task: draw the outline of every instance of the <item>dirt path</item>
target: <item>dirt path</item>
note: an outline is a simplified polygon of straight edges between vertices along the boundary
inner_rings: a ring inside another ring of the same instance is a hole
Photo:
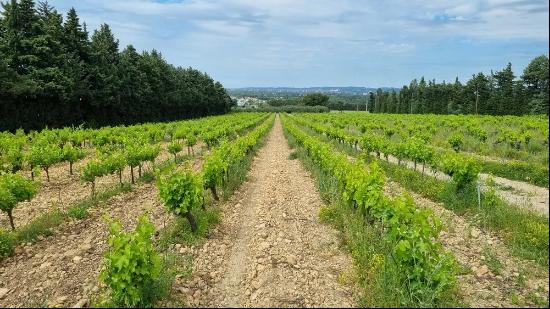
[[[527,183],[508,179],[500,177],[492,176],[495,183],[497,185],[495,189],[497,194],[508,203],[543,214],[548,217],[550,208],[549,193],[549,189],[547,188],[537,186]],[[451,180],[449,176],[439,171],[435,171],[426,166],[425,173],[428,175],[440,180],[446,181]],[[400,164],[414,170],[414,163],[411,161],[402,160]],[[396,164],[398,163],[398,159],[390,155],[388,158],[389,162]],[[480,178],[483,183],[490,175],[481,173],[480,174]],[[421,172],[423,167],[421,163],[417,163],[416,169]],[[481,189],[487,189],[483,184]]]
[[[338,238],[335,230],[318,222],[318,212],[322,202],[311,177],[301,166],[299,160],[289,160],[290,150],[283,134],[280,119],[276,118],[274,127],[268,136],[266,144],[259,152],[252,165],[249,178],[222,208],[222,218],[219,225],[202,245],[191,248],[189,252],[193,255],[193,276],[188,280],[177,283],[176,289],[187,295],[187,303],[191,306],[224,307],[347,307],[355,305],[350,288],[340,284],[346,272],[352,272],[352,260],[338,248]],[[187,248],[183,248],[182,253],[186,252]]]
[[[458,276],[459,290],[465,301],[470,307],[539,307],[541,302],[548,302],[549,280],[548,270],[533,262],[519,259],[512,256],[505,244],[497,237],[472,225],[462,217],[458,216],[440,204],[424,198],[417,194],[409,192],[417,205],[433,210],[436,216],[442,220],[443,230],[438,239],[445,249],[453,253],[459,263],[467,270]],[[402,193],[404,189],[397,183],[388,181],[385,188],[386,194],[395,195]]]

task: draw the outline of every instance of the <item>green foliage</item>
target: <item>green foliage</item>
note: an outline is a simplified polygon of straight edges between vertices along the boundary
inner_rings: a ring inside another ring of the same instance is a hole
[[[159,144],[153,145],[148,144],[141,147],[140,156],[141,163],[142,162],[148,161],[154,163],[154,161],[158,156],[160,152],[160,148]]]
[[[302,114],[292,118],[299,124],[307,127],[318,133],[337,140],[351,141],[360,136],[357,131],[364,131],[361,137],[362,143],[361,147],[368,152],[378,148],[381,153],[392,155],[400,161],[407,160],[420,162],[436,170],[442,170],[441,158],[452,156],[453,160],[468,162],[474,160],[482,167],[482,172],[510,179],[523,181],[542,186],[547,186],[548,180],[547,147],[540,145],[546,141],[547,127],[547,120],[539,117],[487,117],[482,120],[464,116],[459,122],[456,116],[405,116],[393,125],[402,126],[405,121],[429,123],[433,122],[442,126],[436,135],[447,135],[445,127],[454,127],[453,131],[460,127],[462,121],[464,127],[473,130],[482,123],[491,122],[506,123],[502,128],[491,133],[489,140],[494,141],[502,140],[494,146],[489,143],[479,147],[503,147],[507,154],[522,156],[521,160],[516,159],[512,160],[489,159],[473,154],[464,152],[451,154],[443,146],[450,148],[446,137],[438,147],[435,136],[426,141],[414,134],[411,138],[406,138],[388,140],[383,138],[386,125],[376,124],[384,121],[389,122],[394,120],[383,115],[365,115],[354,113],[341,114],[333,113],[328,115]],[[520,136],[521,144],[525,144],[525,136],[531,136],[529,145],[539,152],[532,155],[524,151],[510,147],[505,138],[511,134]],[[356,122],[349,131],[356,129],[353,133],[335,129],[334,126],[339,126],[350,122]],[[462,148],[469,148],[480,143],[475,140],[464,138]],[[508,130],[514,125],[521,134],[517,134]],[[446,164],[449,172],[457,164]],[[366,125],[363,121],[373,121]],[[412,129],[413,134],[418,129]],[[537,131],[533,130],[536,126]]]
[[[327,106],[315,106],[293,105],[285,105],[278,107],[274,106],[254,108],[248,108],[238,107],[233,109],[234,111],[243,112],[261,112],[280,113],[284,112],[289,113],[310,112],[308,113],[323,113],[331,111]]]
[[[251,132],[244,136],[239,137],[231,142],[227,141],[222,142],[218,148],[212,150],[212,151],[209,155],[205,157],[202,169],[204,185],[207,188],[211,189],[215,199],[218,199],[216,188],[224,185],[227,181],[229,168],[233,165],[237,164],[245,158],[248,153],[250,153],[261,137],[265,135],[273,123],[274,117],[272,116]]]
[[[302,99],[303,104],[307,106],[326,106],[330,98],[326,95],[321,93],[312,93],[310,94],[306,94]]]
[[[175,158],[177,156],[175,155],[183,149],[183,146],[178,141],[174,140],[168,146],[168,152],[174,155]]]
[[[192,134],[191,134],[186,137],[186,146],[191,147],[197,144],[197,139],[196,135]]]
[[[31,148],[26,155],[26,160],[31,166],[35,167],[39,167],[43,168],[46,172],[49,182],[49,167],[64,160],[63,149],[58,147],[56,144],[49,142],[45,140],[39,140],[32,144]]]
[[[546,217],[506,203],[498,196],[489,181],[486,185],[489,189],[481,194],[481,208],[477,208],[477,195],[474,184],[467,185],[461,190],[457,190],[457,185],[453,182],[449,183],[432,177],[423,177],[419,172],[383,162],[379,162],[389,177],[404,187],[434,201],[442,203],[445,207],[462,216],[470,216],[481,228],[488,228],[499,233],[515,255],[522,258],[535,260],[540,264],[548,266],[548,222]]]
[[[0,229],[0,261],[4,258],[12,255],[14,251],[14,241],[12,235]]]
[[[32,242],[36,241],[40,236],[49,236],[53,235],[53,228],[59,226],[60,224],[66,217],[65,213],[64,213],[58,209],[54,209],[39,216],[24,226],[19,227],[15,233],[15,238],[17,243]]]
[[[207,160],[205,160],[202,168],[203,174],[204,184],[206,188],[214,188],[222,185],[223,177],[228,167],[223,160],[223,156],[219,155],[210,155]]]
[[[220,212],[220,208],[216,207],[209,207],[205,209],[197,208],[194,212],[197,219],[197,230],[193,231],[188,221],[184,218],[178,217],[172,225],[167,226],[167,228],[162,230],[158,242],[158,246],[161,248],[166,248],[171,244],[176,242],[186,244],[190,246],[195,245],[200,242],[219,221]]]
[[[448,175],[452,177],[453,181],[457,184],[457,188],[460,189],[464,188],[465,186],[474,182],[478,179],[478,175],[481,168],[479,164],[475,159],[469,158],[465,158],[453,155],[449,153],[449,154],[441,157],[440,166],[442,171]]]
[[[105,256],[105,268],[101,271],[100,277],[110,290],[110,296],[115,306],[128,307],[151,307],[154,301],[150,292],[155,283],[158,279],[161,271],[161,260],[152,243],[152,237],[155,230],[154,225],[150,223],[146,215],[143,215],[138,218],[138,223],[134,232],[124,232],[122,225],[118,222],[111,223],[109,241],[108,239],[109,248]]]
[[[461,135],[457,134],[453,134],[448,138],[448,142],[451,146],[452,148],[455,152],[459,152],[463,143],[463,139]]]
[[[374,151],[379,152],[380,152],[381,148],[382,140],[380,137],[369,134],[365,134],[361,139],[361,146],[363,150],[367,153],[370,153]]]
[[[84,150],[78,147],[74,147],[71,143],[64,144],[62,156],[64,161],[67,161],[73,163],[85,157],[85,153],[86,154]]]
[[[4,133],[0,132],[0,173],[5,172],[16,172],[22,169],[24,161],[24,151],[23,149],[27,141],[26,137],[23,132],[19,131],[15,134]]]
[[[454,285],[456,279],[454,273],[454,260],[450,255],[442,254],[443,250],[440,244],[432,241],[439,233],[441,226],[440,222],[434,220],[429,212],[418,210],[409,195],[393,201],[394,206],[389,208],[393,212],[387,220],[389,228],[386,234],[387,239],[391,244],[395,244],[393,257],[399,268],[413,268],[405,273],[411,298],[421,300],[430,299],[435,295],[444,293],[446,289]],[[411,225],[413,228],[405,228]],[[404,228],[407,232],[403,232]]]
[[[78,206],[72,207],[67,211],[67,215],[70,217],[80,220],[87,218],[89,214],[87,209],[89,208],[85,206],[76,205]]]
[[[548,115],[549,109],[549,60],[547,55],[542,55],[533,59],[524,70],[522,78],[528,94],[530,98],[529,102],[529,108],[531,113],[540,113]]]
[[[85,167],[81,170],[81,175],[80,177],[82,181],[87,182],[91,184],[91,191],[92,195],[95,195],[95,182],[96,178],[106,175],[107,171],[107,166],[101,161],[97,159],[89,160]]]
[[[70,173],[72,176],[73,172],[73,163],[85,157],[86,154],[84,150],[80,148],[76,147],[75,147],[70,143],[66,143],[63,148],[62,151],[62,158],[64,161],[68,161],[70,166]]]
[[[126,153],[126,160],[128,165],[132,167],[136,167],[142,162],[141,149],[141,145],[132,142],[125,145],[126,150],[125,155]]]
[[[534,184],[543,187],[548,187],[549,183],[548,173],[549,174],[548,165],[542,165],[514,160],[513,160],[505,162],[493,161],[482,161],[481,164],[483,173],[490,173],[502,177],[514,180],[522,181]]]
[[[106,169],[104,164],[100,161],[96,159],[97,160],[90,160],[82,170],[81,179],[86,182],[94,182],[96,178],[102,176],[106,173]]]
[[[196,208],[202,206],[202,195],[203,185],[201,177],[192,172],[189,168],[185,168],[184,171],[177,171],[160,178],[157,182],[160,197],[169,211],[179,216],[182,216]]]
[[[226,113],[234,103],[221,84],[215,81],[208,75],[195,69],[178,67],[169,64],[157,50],[138,52],[133,46],[121,47],[108,25],[103,24],[89,37],[88,32],[74,9],[68,11],[66,18],[47,4],[24,0],[2,4],[0,11],[0,96],[2,100],[0,115],[4,116],[0,125],[0,130],[15,130],[21,127],[28,129],[39,129],[49,126],[58,127],[84,123],[93,126],[116,124],[143,123],[149,121],[162,121]]]
[[[104,171],[104,173],[108,174],[112,174],[117,173],[121,176],[121,174],[125,167],[127,163],[125,154],[121,151],[116,151],[118,152],[114,152],[107,156],[105,156],[101,159]],[[122,182],[121,178],[119,182]]]
[[[30,200],[37,193],[36,183],[19,174],[6,173],[8,174],[0,175],[0,210],[6,213],[9,217],[12,229],[15,229],[12,216],[13,210],[19,202]]]

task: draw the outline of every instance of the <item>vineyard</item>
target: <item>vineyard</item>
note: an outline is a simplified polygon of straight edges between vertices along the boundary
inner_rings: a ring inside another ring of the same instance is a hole
[[[288,307],[548,307],[549,286],[548,117],[538,116],[393,115],[358,112],[334,113],[281,113],[245,112],[182,121],[89,129],[78,127],[0,134],[0,307],[56,306],[91,307],[220,307],[265,306]]]

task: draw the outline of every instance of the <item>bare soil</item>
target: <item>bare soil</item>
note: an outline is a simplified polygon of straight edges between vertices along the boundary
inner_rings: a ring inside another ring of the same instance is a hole
[[[88,303],[90,295],[97,291],[99,273],[101,269],[104,254],[107,248],[108,230],[108,221],[105,216],[120,220],[125,227],[133,228],[137,222],[137,217],[146,211],[150,211],[150,218],[160,230],[171,217],[157,198],[157,190],[154,183],[137,187],[134,191],[119,195],[112,198],[103,206],[90,209],[90,216],[83,220],[74,220],[65,225],[52,236],[39,242],[18,248],[19,254],[0,262],[0,288],[7,288],[8,292],[0,301],[0,307],[12,307],[73,306],[78,303],[82,306]]]
[[[266,144],[253,161],[248,181],[223,205],[221,222],[204,243],[194,248],[181,248],[183,253],[193,254],[193,274],[190,279],[179,281],[175,289],[185,296],[190,306],[224,307],[348,307],[355,304],[350,287],[343,284],[353,271],[351,258],[339,249],[337,232],[318,221],[318,212],[322,202],[311,177],[301,166],[299,161],[288,159],[291,152],[286,142],[278,117],[273,129],[268,135]]]

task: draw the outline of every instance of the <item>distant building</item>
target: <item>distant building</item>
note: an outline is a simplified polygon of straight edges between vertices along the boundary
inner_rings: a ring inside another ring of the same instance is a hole
[[[265,103],[267,101],[252,97],[236,97],[232,98],[232,99],[236,100],[238,108],[239,107],[256,108]]]

